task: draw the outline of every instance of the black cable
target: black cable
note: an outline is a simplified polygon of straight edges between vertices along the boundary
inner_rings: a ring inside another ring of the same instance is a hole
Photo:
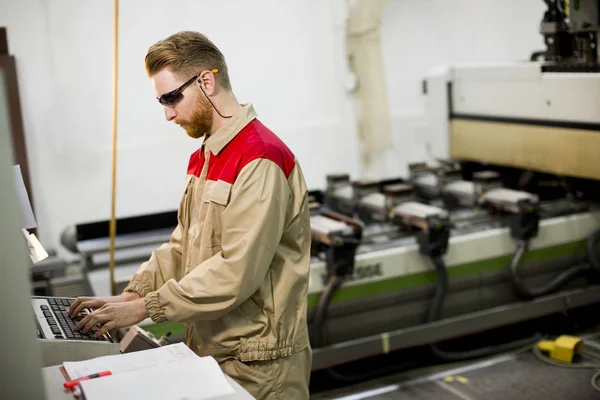
[[[230,118],[233,116],[223,116],[215,106],[210,99],[206,94],[202,87],[201,83],[200,85],[200,80],[198,80],[199,86],[204,95],[207,99],[213,108],[218,114],[220,116],[223,118]]]
[[[319,300],[314,316],[313,320],[311,344],[314,348],[321,347],[328,344],[328,340],[324,324],[327,318],[328,308],[331,302],[332,297],[344,281],[344,277],[333,274],[330,278]],[[330,377],[341,382],[349,382],[362,381],[371,379],[417,365],[414,361],[400,364],[362,374],[350,375],[343,374],[332,367],[324,370]]]
[[[447,269],[445,264],[441,257],[430,257],[431,260],[438,274],[438,279],[435,291],[428,314],[426,322],[430,322],[435,321],[440,319],[442,311],[442,307],[448,290],[448,278]]]
[[[520,276],[519,271],[520,261],[522,257],[528,250],[528,243],[525,239],[518,242],[517,248],[511,260],[509,269],[512,281],[519,296],[525,299],[531,299],[548,294],[557,290],[582,273],[588,270],[589,268],[588,264],[582,264],[571,268],[562,272],[545,285],[535,288],[528,288]]]
[[[472,350],[456,352],[452,352],[441,350],[436,344],[432,344],[430,348],[433,354],[441,359],[448,361],[457,361],[483,357],[528,346],[541,339],[541,335],[537,334],[531,337],[497,345]],[[441,317],[442,308],[448,289],[448,279],[447,268],[441,257],[430,257],[438,273],[438,280],[435,292],[426,322],[438,321]]]
[[[541,334],[534,334],[533,336],[509,342],[466,351],[454,352],[446,351],[442,350],[434,344],[431,347],[433,354],[442,359],[448,361],[458,361],[486,357],[491,355],[514,350],[520,348],[530,348],[532,344],[543,338]]]
[[[393,365],[393,366],[375,370],[368,373],[353,375],[349,375],[343,374],[336,370],[332,367],[327,369],[326,372],[330,377],[338,381],[343,382],[351,382],[371,380],[371,379],[378,378],[391,373],[397,373],[408,368],[413,368],[418,365],[415,361],[411,361],[400,364]]]
[[[313,333],[311,341],[313,347],[321,347],[327,343],[326,332],[325,334],[324,323],[327,317],[328,309],[329,305],[334,294],[343,282],[344,278],[335,274],[333,274],[330,278],[324,290],[319,299],[319,302],[315,311],[312,329]]]

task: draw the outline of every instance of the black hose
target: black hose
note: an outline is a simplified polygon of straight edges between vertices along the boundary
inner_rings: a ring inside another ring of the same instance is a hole
[[[517,248],[510,262],[510,272],[512,281],[519,296],[525,299],[531,299],[548,294],[557,290],[582,273],[588,270],[589,268],[588,264],[582,264],[571,268],[562,272],[551,280],[551,281],[543,286],[535,288],[528,288],[520,276],[519,271],[520,261],[522,257],[528,250],[528,242],[524,240],[520,240],[518,243]]]
[[[438,279],[435,291],[427,318],[427,322],[437,321],[441,318],[442,307],[448,290],[448,278],[447,269],[445,264],[441,257],[431,257],[431,261],[432,261],[438,274]]]
[[[392,365],[394,366],[378,369],[367,373],[361,374],[351,375],[347,375],[339,372],[332,367],[327,369],[326,371],[329,376],[334,379],[341,382],[349,382],[364,381],[382,377],[391,373],[396,373],[400,372],[409,368],[414,368],[419,365],[414,361],[411,361],[400,364]]]
[[[598,229],[589,236],[587,240],[587,248],[588,258],[592,268],[598,272],[600,272],[600,260],[598,256],[597,247],[598,243],[600,239],[600,229]]]
[[[537,334],[531,337],[497,345],[466,351],[452,352],[441,350],[436,344],[432,344],[430,348],[433,354],[440,359],[447,361],[457,361],[483,357],[528,346],[541,339],[541,335]],[[430,257],[438,273],[438,281],[432,303],[428,313],[427,322],[437,321],[441,318],[442,308],[448,289],[448,279],[447,268],[441,257]]]
[[[328,308],[333,296],[342,283],[345,278],[334,274],[330,278],[325,289],[320,297],[314,316],[312,330],[313,335],[311,341],[313,347],[321,347],[327,343],[326,332],[325,334],[324,323],[327,318]]]
[[[329,280],[319,300],[313,319],[311,345],[315,348],[321,347],[328,344],[328,340],[324,324],[327,318],[328,309],[332,298],[335,293],[344,281],[344,277],[336,275],[332,275]],[[339,372],[332,367],[324,370],[330,377],[341,382],[351,382],[367,380],[378,377],[391,372],[398,372],[399,370],[415,366],[415,362],[409,362],[382,369],[378,369],[365,374],[347,375]]]
[[[458,361],[486,357],[491,355],[514,350],[519,348],[532,347],[530,346],[544,337],[538,333],[532,336],[506,343],[470,350],[458,352],[451,352],[442,350],[436,345],[432,345],[431,348],[433,354],[442,359],[448,361]]]

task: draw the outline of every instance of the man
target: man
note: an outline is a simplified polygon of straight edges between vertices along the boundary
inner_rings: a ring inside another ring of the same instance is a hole
[[[70,309],[73,317],[86,307],[97,308],[77,324],[76,328],[86,332],[95,325],[101,325],[97,336],[111,329],[133,325],[149,317],[155,322],[180,321],[187,323],[187,344],[200,356],[214,356],[224,371],[257,398],[307,399],[312,357],[308,336],[306,314],[310,251],[310,226],[306,184],[298,162],[283,142],[257,119],[252,105],[240,105],[233,94],[224,57],[217,47],[202,34],[194,32],[180,32],[150,47],[145,62],[159,102],[163,105],[166,119],[179,125],[193,138],[204,138],[203,146],[190,157],[184,194],[178,211],[178,223],[169,243],[159,247],[133,277],[122,295],[105,298],[78,298]]]

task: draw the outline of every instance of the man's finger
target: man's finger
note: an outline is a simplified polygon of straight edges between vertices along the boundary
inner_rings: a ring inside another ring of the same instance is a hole
[[[110,321],[102,326],[93,337],[96,338],[97,338],[107,333],[111,330],[117,327],[117,325],[116,321]]]
[[[93,317],[93,313],[90,313],[77,323],[73,329],[74,331],[78,331],[87,324],[88,321]]]
[[[87,314],[74,328],[75,331],[78,331],[85,327],[90,320],[95,317],[95,315],[101,310],[97,310],[97,311]]]
[[[87,301],[91,298],[87,297],[77,297],[74,302],[73,302],[69,308],[69,314],[70,316],[73,315],[73,311],[77,309],[77,308],[82,302]]]
[[[90,301],[89,300],[87,301],[83,301],[78,303],[76,307],[71,309],[69,316],[72,318],[75,318],[86,306]]]
[[[102,300],[94,298],[88,298],[90,299],[80,303],[74,311],[70,316],[71,318],[75,318],[83,309],[88,308],[99,308],[104,304]]]
[[[99,324],[108,322],[110,321],[112,317],[108,314],[97,314],[86,324],[82,331],[84,333],[86,333],[94,327],[99,325]]]

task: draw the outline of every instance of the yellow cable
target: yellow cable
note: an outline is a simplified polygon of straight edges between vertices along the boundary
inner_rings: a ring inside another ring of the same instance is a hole
[[[118,11],[119,7],[118,0],[114,0],[114,35],[113,58],[113,113],[112,136],[112,187],[110,229],[110,245],[109,249],[110,259],[109,264],[111,291],[112,295],[116,295],[116,284],[114,275],[115,261],[115,248],[116,226],[116,170],[117,148],[117,98],[118,76]]]

